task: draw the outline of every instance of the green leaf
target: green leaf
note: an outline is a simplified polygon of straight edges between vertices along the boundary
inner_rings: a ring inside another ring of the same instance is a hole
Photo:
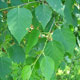
[[[45,5],[40,5],[35,9],[35,13],[36,17],[42,25],[43,27],[44,29],[49,21],[50,21],[52,12],[50,8],[49,9],[48,5],[44,4]]]
[[[60,65],[60,69],[63,70],[66,68],[66,63],[63,61]]]
[[[79,14],[80,12],[80,11],[79,11],[77,6],[74,6],[73,13],[75,15]]]
[[[53,76],[52,75],[54,72],[55,67],[53,59],[49,58],[51,57],[46,56],[42,58],[40,65],[41,70],[43,75],[46,79],[47,80],[51,80],[49,79]]]
[[[24,8],[30,9],[29,10],[33,11],[40,3],[37,3],[35,0],[32,0],[31,2],[33,2],[33,3],[31,3],[24,6]],[[30,0],[29,1],[30,2]],[[34,3],[35,2],[35,3]]]
[[[36,28],[41,26],[42,28],[42,26],[39,22],[35,15],[35,9],[32,14],[33,14],[33,16],[32,23],[34,27],[35,25],[35,29]]]
[[[12,6],[16,6],[22,4],[21,0],[11,0],[11,4]]]
[[[7,2],[6,4],[5,0],[0,0],[0,8],[4,8],[8,7]]]
[[[37,44],[39,35],[40,33],[40,31],[36,29],[33,30],[29,33],[28,40],[26,47],[26,53],[28,53],[31,49],[31,48]]]
[[[14,45],[8,49],[8,52],[10,56],[13,61],[19,63],[23,63],[25,59],[25,54],[23,48],[21,48],[21,47],[17,45]]]
[[[5,35],[3,34],[1,35],[0,36],[0,44],[4,42],[5,42]]]
[[[63,14],[64,10],[64,6],[62,4],[61,0],[46,0],[50,6],[51,6],[53,10],[62,15],[64,15],[64,12]]]
[[[64,48],[59,42],[55,41],[50,41],[52,42],[48,42],[46,46],[44,51],[45,55],[49,56],[54,60],[55,64],[55,68],[56,70],[63,59],[64,57],[64,52],[65,54],[64,49]]]
[[[9,58],[5,57],[0,57],[0,77],[4,77],[8,75],[9,73],[10,75],[11,70],[10,66],[11,68],[11,60]]]
[[[74,46],[75,48],[76,42],[75,37],[72,31],[68,28],[61,28],[63,29],[58,29],[54,31],[53,35],[53,39],[59,42],[63,45],[64,45],[66,51],[70,53],[71,54],[73,54]]]
[[[24,8],[15,8],[11,10],[10,10],[7,15],[7,19],[8,27],[11,33],[16,39],[18,42],[19,44],[23,38],[28,32],[26,29],[26,28],[30,28],[30,26],[32,22],[32,15],[30,11]]]
[[[80,0],[76,0],[77,3],[80,4]]]
[[[73,1],[71,0],[66,0],[65,4],[64,15],[64,19],[65,23],[70,24],[74,23],[73,22],[72,16],[71,12],[72,14],[72,9]]]
[[[50,20],[45,29],[45,32],[49,32],[49,31],[51,27],[49,26],[52,26],[52,31],[53,29],[55,25],[55,23],[54,25],[53,22],[54,20],[53,15],[51,19],[52,20]],[[51,25],[53,24],[53,26]]]
[[[29,80],[32,72],[31,67],[30,65],[27,65],[23,67],[21,75],[22,79],[23,80]]]
[[[35,65],[33,70],[32,71],[31,75],[30,80],[45,80],[44,75],[43,77],[42,73],[40,69],[40,64],[38,60],[37,63]]]
[[[30,56],[31,57],[27,57],[26,59],[26,63],[27,65],[31,65],[35,60],[35,58]]]

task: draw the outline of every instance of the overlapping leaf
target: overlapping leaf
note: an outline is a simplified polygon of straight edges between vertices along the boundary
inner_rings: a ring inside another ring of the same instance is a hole
[[[64,15],[64,19],[65,23],[69,24],[73,24],[72,13],[72,6],[74,1],[70,0],[66,0],[65,4]]]
[[[45,56],[41,61],[40,66],[43,76],[47,79],[45,80],[50,80],[52,75],[53,74],[55,69],[55,65],[53,59],[49,58],[51,57]]]
[[[64,8],[62,4],[61,0],[46,0],[50,6],[51,6],[53,10],[62,15],[64,15]]]
[[[16,45],[13,46],[8,49],[8,52],[12,60],[17,63],[23,63],[25,59],[25,55],[24,51],[20,46]]]
[[[23,80],[29,80],[32,72],[31,67],[30,65],[27,65],[23,67],[21,76]]]
[[[56,41],[53,41],[49,42],[46,46],[46,47],[44,51],[45,55],[49,56],[54,60],[55,64],[55,68],[57,69],[60,63],[63,59],[64,53],[64,48],[61,44]]]
[[[19,44],[23,38],[27,33],[28,32],[26,28],[30,28],[30,26],[32,22],[32,15],[30,11],[24,8],[15,8],[11,10],[10,10],[7,15],[7,19],[8,27],[11,33],[16,39],[18,42]]]
[[[49,21],[50,21],[52,12],[48,5],[45,4],[43,5],[38,6],[35,10],[35,13],[36,17],[42,25],[44,29]]]
[[[21,0],[11,0],[11,4],[12,6],[16,6],[22,4]]]
[[[54,31],[53,35],[53,39],[59,42],[63,45],[64,45],[66,51],[70,53],[71,54],[73,54],[74,49],[76,42],[75,37],[72,31],[68,28],[61,28],[63,29],[58,29]]]
[[[11,69],[11,60],[9,58],[5,57],[0,57],[0,75],[1,79],[2,77],[6,77],[9,73],[10,75]]]
[[[8,6],[5,0],[0,0],[0,8],[4,8],[8,7]]]
[[[77,3],[80,4],[80,0],[76,0]]]
[[[35,29],[30,32],[32,33],[29,33],[28,40],[26,47],[26,53],[28,53],[31,49],[34,45],[35,46],[38,41],[38,36],[39,38],[40,31],[36,29]]]

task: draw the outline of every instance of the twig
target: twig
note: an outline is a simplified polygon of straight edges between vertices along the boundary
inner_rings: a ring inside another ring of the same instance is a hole
[[[32,1],[34,2],[30,2],[22,4],[15,6],[5,8],[1,9],[0,10],[1,11],[2,11],[14,8],[19,7],[23,7],[21,6],[27,5],[33,3],[39,3],[39,1]]]
[[[38,55],[36,60],[35,61],[32,65],[33,66],[32,70],[33,72],[33,70],[35,66],[35,65],[41,56],[43,54],[45,57],[44,50],[47,44],[48,40],[49,39],[47,39],[44,45],[43,49],[39,55]],[[50,34],[51,31],[54,23],[55,21],[55,19],[54,19],[49,31],[48,34]],[[49,36],[50,35],[48,35],[48,36]]]
[[[54,19],[49,31],[50,32],[51,32],[53,25],[55,21],[55,19]]]

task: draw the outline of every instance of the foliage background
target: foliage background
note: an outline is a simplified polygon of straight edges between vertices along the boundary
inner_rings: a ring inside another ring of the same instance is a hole
[[[0,0],[0,80],[80,80],[80,0]]]

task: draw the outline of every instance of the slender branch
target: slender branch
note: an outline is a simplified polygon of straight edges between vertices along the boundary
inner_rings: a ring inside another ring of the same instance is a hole
[[[2,11],[14,8],[19,7],[23,7],[21,6],[27,5],[33,3],[39,3],[41,1],[32,1],[34,2],[30,2],[22,4],[15,6],[5,8],[1,9],[0,10],[1,11]]]
[[[39,55],[38,55],[36,59],[32,65],[33,66],[32,70],[33,72],[33,70],[35,66],[35,65],[41,56],[42,55],[44,55],[45,57],[44,50],[47,44],[48,40],[49,39],[46,39],[43,49]],[[48,37],[52,29],[53,25],[55,21],[55,19],[54,19],[52,24],[48,33]]]
[[[51,32],[53,25],[55,21],[55,19],[54,19],[49,31],[50,32]]]
[[[42,53],[40,55],[39,54],[33,64],[30,65],[33,66],[32,70],[33,72],[33,70],[35,66],[35,65],[39,59]]]

